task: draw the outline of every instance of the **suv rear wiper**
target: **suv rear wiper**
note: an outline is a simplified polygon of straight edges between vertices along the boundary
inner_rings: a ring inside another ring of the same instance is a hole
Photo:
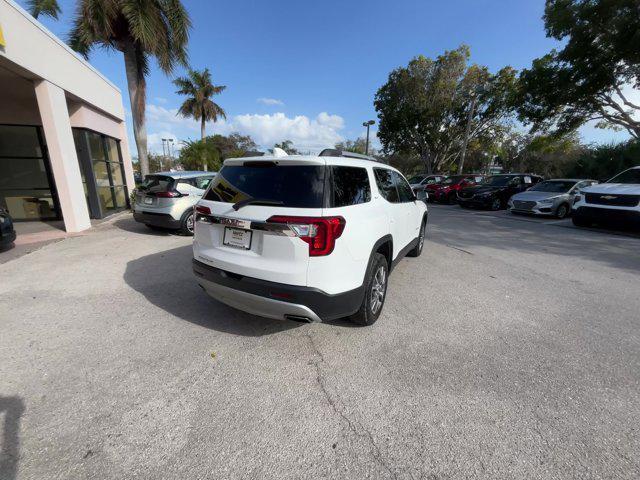
[[[242,200],[234,204],[232,208],[236,211],[243,207],[251,204],[272,205],[283,205],[285,204],[281,201],[265,199],[250,198]]]

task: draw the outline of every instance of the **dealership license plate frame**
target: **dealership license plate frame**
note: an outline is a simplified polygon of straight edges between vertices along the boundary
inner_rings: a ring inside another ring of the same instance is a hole
[[[253,230],[238,228],[225,226],[223,236],[223,245],[233,248],[245,250],[250,250],[252,245]],[[237,235],[239,231],[242,235],[242,240],[237,239],[233,239],[234,231]],[[248,234],[248,241],[245,239]]]

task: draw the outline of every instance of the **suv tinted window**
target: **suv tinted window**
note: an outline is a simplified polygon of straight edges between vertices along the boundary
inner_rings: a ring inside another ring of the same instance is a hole
[[[399,203],[399,199],[398,192],[396,188],[396,183],[394,180],[392,170],[377,168],[373,168],[378,189],[383,198],[392,203]]]
[[[199,189],[204,190],[207,188],[213,177],[214,176],[204,176],[200,177],[197,177],[193,180],[195,180],[195,186]]]
[[[413,192],[410,186],[404,178],[404,177],[396,172],[392,172],[397,185],[398,195],[399,193],[400,202],[412,202],[415,198]]]
[[[333,184],[333,196],[332,207],[339,207],[364,203],[370,201],[371,195],[369,180],[366,169],[362,168],[354,167],[332,166]]]
[[[147,193],[153,193],[170,191],[174,188],[175,182],[173,178],[171,177],[159,175],[146,175],[143,182],[138,189]]]
[[[285,207],[306,208],[323,208],[325,167],[312,165],[277,165],[272,162],[245,162],[245,165],[234,165],[224,166],[212,181],[209,189],[204,196],[205,200],[233,203],[250,198],[277,201],[281,201]]]

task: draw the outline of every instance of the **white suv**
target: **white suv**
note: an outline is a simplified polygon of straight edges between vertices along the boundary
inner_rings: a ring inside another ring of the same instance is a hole
[[[417,200],[405,178],[395,169],[365,156],[329,149],[316,156],[269,156],[225,160],[223,167],[196,206],[193,269],[200,286],[216,299],[238,309],[264,317],[302,321],[325,321],[350,316],[354,322],[365,325],[373,324],[380,315],[385,300],[388,274],[403,255],[419,256],[423,247],[427,218],[426,203]]]
[[[590,226],[594,223],[617,223],[627,227],[634,227],[640,230],[640,166],[636,166],[621,173],[606,182],[583,188],[575,197],[572,220],[576,226]]]

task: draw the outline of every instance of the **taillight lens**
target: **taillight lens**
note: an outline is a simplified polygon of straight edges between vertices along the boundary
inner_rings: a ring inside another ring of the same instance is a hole
[[[182,196],[179,192],[175,191],[165,191],[163,192],[158,192],[156,193],[156,197],[165,198],[174,198]]]
[[[295,234],[309,245],[309,256],[325,256],[330,254],[334,249],[336,239],[340,237],[344,230],[346,223],[344,218],[339,216],[331,217],[315,217],[285,216],[277,215],[269,218],[266,222],[287,224]]]
[[[198,222],[211,223],[209,216],[211,215],[211,211],[209,207],[201,205],[196,205],[194,209],[195,211],[194,220],[194,229]]]

